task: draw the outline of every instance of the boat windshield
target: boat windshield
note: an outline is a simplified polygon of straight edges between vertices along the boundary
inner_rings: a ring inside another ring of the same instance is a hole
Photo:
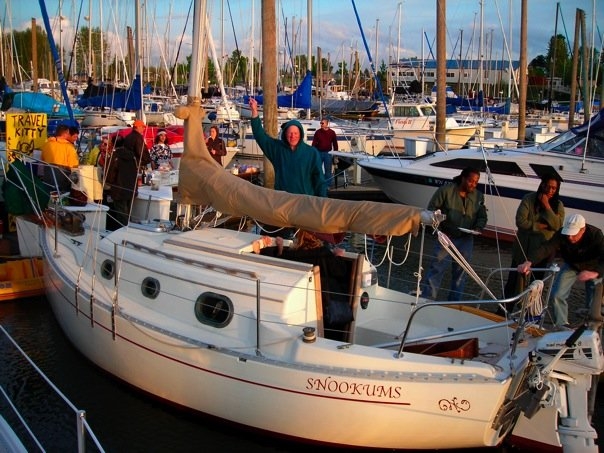
[[[433,106],[429,105],[430,106],[424,106],[420,107],[420,109],[422,112],[424,116],[435,116],[436,114],[435,110]]]
[[[587,140],[587,148],[586,157],[604,158],[604,130],[600,130],[590,135],[588,141],[586,136],[582,134],[578,135],[572,131],[565,132],[555,137],[542,145],[542,149],[548,151],[569,155],[583,156],[585,149],[585,144]]]

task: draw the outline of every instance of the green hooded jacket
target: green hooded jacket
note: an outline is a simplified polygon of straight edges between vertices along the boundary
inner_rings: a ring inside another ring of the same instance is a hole
[[[317,150],[304,142],[305,132],[300,122],[296,120],[289,121],[282,126],[281,139],[275,139],[266,134],[259,117],[251,119],[252,132],[256,141],[263,152],[273,165],[275,172],[275,190],[280,190],[295,194],[302,194],[320,196],[327,196],[327,191],[320,158]],[[294,151],[291,150],[285,135],[288,127],[293,125],[298,127],[302,138]]]

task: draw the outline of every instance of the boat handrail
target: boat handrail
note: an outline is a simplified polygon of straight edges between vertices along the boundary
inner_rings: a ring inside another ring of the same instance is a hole
[[[88,422],[86,418],[86,411],[78,409],[44,373],[33,361],[4,328],[1,324],[0,330],[19,352],[23,358],[27,361],[41,378],[47,383],[54,393],[58,395],[77,416],[77,437],[78,453],[84,453],[86,450],[85,446],[86,442],[86,435],[88,435],[99,451],[104,452],[104,450]],[[5,391],[4,387],[0,385],[0,390],[10,406],[17,416],[22,424],[41,451],[45,450],[22,416]]]
[[[233,276],[240,275],[255,280],[259,278],[255,272],[246,270],[236,269],[232,267],[186,258],[173,254],[158,251],[157,249],[133,242],[124,239],[121,244],[125,247],[129,246],[135,249],[147,251],[145,252],[163,257],[170,260],[186,262],[188,264],[195,265],[216,271],[220,271]],[[189,248],[198,250],[203,247],[189,247]],[[216,253],[220,253],[213,249],[212,251]]]
[[[240,260],[266,263],[272,265],[279,265],[280,267],[307,272],[313,267],[307,263],[276,259],[273,257],[252,253],[250,248],[250,253],[231,252],[231,251],[208,247],[197,244],[191,244],[187,242],[176,239],[169,239],[164,242],[166,243],[175,246],[197,251],[223,255],[221,256],[235,257]],[[252,278],[256,279],[257,278],[256,274],[253,274]],[[177,259],[181,259],[179,256]]]
[[[523,301],[521,308],[521,315],[517,321],[509,320],[499,323],[490,323],[483,326],[477,326],[467,329],[457,330],[420,339],[424,341],[447,337],[463,335],[469,333],[503,327],[514,324],[517,325],[516,331],[522,330],[528,322],[534,323],[531,321],[526,321],[524,316],[526,312],[528,303],[524,297],[532,291],[532,287],[527,287],[524,291],[512,297],[501,299],[483,299],[468,301],[430,301],[420,304],[412,311],[406,324],[397,355],[399,358],[403,356],[403,350],[408,341],[407,340],[411,326],[416,314],[424,308],[438,306],[476,306],[477,308],[482,305],[503,305]],[[535,271],[551,271],[552,275],[548,275],[546,279],[553,278],[554,273],[558,271],[555,266],[548,268],[540,269],[532,269]],[[503,268],[492,271],[489,277],[498,272],[502,272],[506,270],[515,270],[515,268]],[[419,342],[419,339],[413,339],[413,342]],[[538,320],[542,323],[542,317]],[[513,348],[512,354],[515,348]]]
[[[449,331],[438,334],[415,337],[410,339],[406,339],[405,346],[408,345],[419,344],[455,336],[465,335],[470,333],[474,333],[511,326],[516,324],[516,320],[508,319],[497,323],[491,323],[471,328],[461,330]],[[401,344],[399,340],[372,345],[372,347],[387,349]],[[457,302],[453,304],[449,301],[441,303],[445,305],[462,305]]]

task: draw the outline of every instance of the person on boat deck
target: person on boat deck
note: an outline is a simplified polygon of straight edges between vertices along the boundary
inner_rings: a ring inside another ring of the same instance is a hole
[[[113,204],[113,210],[112,214],[119,226],[123,226],[128,224],[133,200],[137,193],[137,183],[139,166],[136,154],[131,149],[124,146],[125,140],[120,138],[116,142],[114,150],[111,154],[106,177],[105,182],[110,185],[109,191],[109,195]]]
[[[113,151],[113,142],[112,137],[110,135],[102,137],[101,142],[98,146],[93,147],[93,148],[89,153],[87,157],[86,163],[89,165],[98,166],[103,168],[105,167],[107,155]]]
[[[169,144],[169,140],[167,134],[165,130],[160,130],[157,134],[154,140],[154,144],[150,151],[151,165],[154,170],[159,168],[161,164],[167,165],[172,169],[171,161],[172,157],[172,153]]]
[[[254,137],[260,148],[272,164],[275,171],[275,190],[280,190],[295,194],[302,194],[320,196],[327,196],[327,190],[321,166],[321,161],[317,149],[303,142],[304,131],[300,122],[296,120],[289,121],[282,126],[281,139],[275,139],[266,134],[258,114],[258,102],[251,96],[249,102],[252,117],[251,124]]]
[[[140,120],[135,120],[133,124],[132,130],[129,134],[125,136],[123,143],[123,147],[132,152],[134,155],[137,162],[138,168],[144,168],[151,163],[150,155],[143,135],[146,128],[146,126],[144,122]]]
[[[327,118],[323,118],[320,122],[321,128],[315,131],[313,138],[312,144],[319,152],[326,182],[331,188],[334,184],[333,173],[333,157],[330,153],[331,150],[338,151],[338,140],[335,131],[329,127],[329,122]]]
[[[41,160],[51,165],[44,166],[43,181],[54,189],[63,192],[71,190],[71,181],[69,177],[71,170],[79,166],[79,161],[76,150],[73,144],[70,140],[70,129],[68,125],[61,124],[57,126],[54,137],[50,137],[41,148]]]
[[[552,238],[556,231],[560,229],[564,221],[565,213],[564,206],[559,197],[561,178],[555,172],[542,175],[541,182],[536,192],[531,192],[524,196],[516,212],[515,222],[518,229],[513,246],[511,268],[515,268],[526,260],[526,256],[533,254],[542,244]],[[504,290],[506,299],[525,290],[528,282],[514,270],[509,272],[508,279]],[[538,263],[535,263],[533,267],[540,268],[545,268],[550,257],[546,257]],[[543,272],[533,273],[534,279],[543,279]],[[506,308],[511,310],[514,304],[510,303]]]
[[[70,126],[69,129],[68,139],[74,146],[75,148],[79,137],[79,132],[80,134],[79,128],[75,126]]]
[[[285,248],[283,238],[279,237],[273,239],[266,236],[254,242],[253,247],[255,253],[283,258],[288,260],[297,261],[319,266],[322,295],[322,304],[326,327],[341,327],[352,320],[352,310],[348,301],[349,287],[349,268],[347,262],[341,258],[346,250],[336,247],[332,248],[312,232],[299,230],[289,246]]]
[[[223,139],[219,137],[219,128],[215,125],[211,125],[209,132],[209,136],[206,140],[206,145],[209,152],[212,157],[219,165],[223,166],[222,157],[227,154],[226,145]]]
[[[517,271],[522,274],[527,274],[530,270],[533,263],[537,263],[558,253],[563,262],[554,280],[552,288],[552,304],[554,319],[554,326],[559,327],[568,327],[568,308],[567,299],[575,282],[585,282],[585,307],[590,309],[594,296],[595,284],[594,279],[604,276],[604,236],[601,229],[587,223],[581,214],[573,214],[566,217],[562,228],[555,233],[550,239],[529,255],[527,260],[518,266]]]
[[[447,235],[463,257],[469,262],[472,256],[474,238],[472,233],[462,231],[461,228],[479,233],[486,226],[487,216],[483,193],[476,189],[480,176],[479,170],[466,166],[458,176],[454,177],[452,182],[441,187],[434,193],[427,207],[428,211],[440,210],[447,217],[440,225],[440,230]],[[465,274],[463,270],[450,256],[437,240],[433,254],[434,258],[421,286],[421,294],[427,298],[436,299],[445,270],[449,261],[451,261],[451,281],[448,300],[457,301],[462,298],[465,282]]]

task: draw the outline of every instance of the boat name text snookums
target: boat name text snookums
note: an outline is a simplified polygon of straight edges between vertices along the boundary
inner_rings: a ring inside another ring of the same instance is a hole
[[[343,381],[338,381],[330,377],[322,379],[307,378],[306,390],[326,391],[324,392],[384,398],[395,399],[400,398],[402,389],[400,386],[387,386],[371,384],[365,384]]]

